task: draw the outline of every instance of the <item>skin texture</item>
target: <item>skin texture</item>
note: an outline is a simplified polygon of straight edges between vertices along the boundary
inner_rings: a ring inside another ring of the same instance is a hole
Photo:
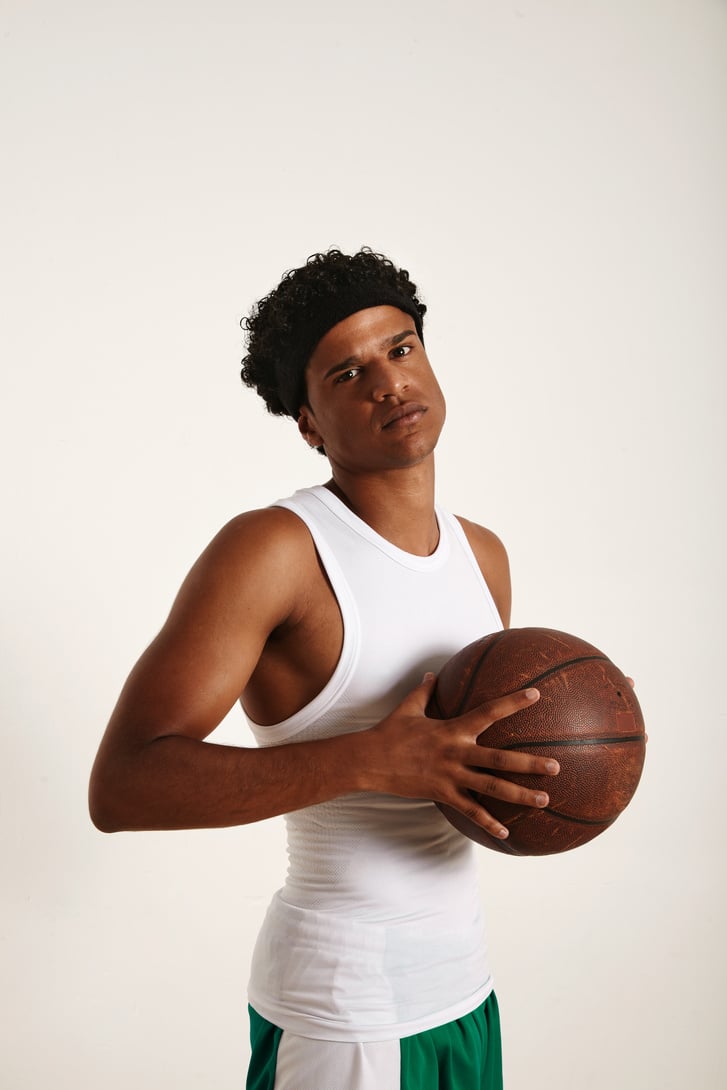
[[[106,729],[90,779],[90,814],[103,831],[227,826],[255,821],[327,800],[352,791],[376,791],[449,803],[497,836],[504,828],[473,800],[469,790],[534,806],[547,806],[547,797],[498,778],[498,770],[556,775],[557,763],[529,755],[489,750],[475,741],[490,724],[539,698],[535,690],[513,694],[451,721],[429,720],[424,713],[435,679],[430,674],[384,721],[365,731],[324,740],[253,749],[215,745],[204,740],[239,699],[254,721],[268,725],[289,717],[321,691],[335,668],[342,645],[341,615],[305,525],[289,511],[272,508],[240,515],[223,528],[189,572],[163,628],[131,672]],[[308,444],[324,448],[333,472],[328,487],[371,527],[400,548],[418,555],[430,555],[439,541],[434,508],[434,453],[445,416],[444,398],[410,317],[392,306],[361,310],[332,328],[315,348],[307,369],[307,404],[301,407],[298,429]],[[510,621],[510,582],[506,552],[494,533],[462,519],[463,527],[506,626]],[[421,763],[422,744],[432,759]]]

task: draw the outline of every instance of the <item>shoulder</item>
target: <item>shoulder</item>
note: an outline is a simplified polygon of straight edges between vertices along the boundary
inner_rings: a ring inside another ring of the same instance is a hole
[[[289,510],[277,506],[243,513],[233,518],[218,532],[190,570],[180,593],[181,602],[205,600],[218,609],[223,603],[228,608],[244,603],[246,613],[251,607],[276,616],[276,620],[284,619],[295,606],[301,593],[305,589],[312,567],[316,565],[316,553],[309,533],[303,522]]]
[[[280,507],[269,507],[241,513],[225,524],[212,540],[206,551],[217,559],[228,559],[233,562],[243,554],[249,559],[252,555],[259,563],[266,564],[298,551],[305,542],[310,541],[310,535],[303,521],[290,510]]]
[[[480,569],[494,599],[504,626],[509,626],[511,605],[511,593],[510,570],[508,556],[504,545],[498,536],[490,530],[462,517],[457,516]]]
[[[460,516],[455,516],[464,531],[468,541],[479,561],[507,564],[507,553],[504,545],[498,536],[492,531],[486,528]]]

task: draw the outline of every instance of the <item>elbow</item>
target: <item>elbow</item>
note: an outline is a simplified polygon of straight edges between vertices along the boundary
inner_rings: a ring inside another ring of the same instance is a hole
[[[92,810],[91,815],[92,823],[99,832],[106,834],[122,831],[121,827],[110,821],[106,821],[102,816],[97,816]]]
[[[123,820],[118,803],[117,795],[107,777],[95,766],[92,772],[89,785],[88,798],[89,815],[93,824],[99,832],[110,833],[124,831],[129,827]]]
[[[92,823],[98,831],[107,834],[123,831],[123,827],[121,823],[114,821],[111,815],[102,808],[89,803],[89,811]]]
[[[89,812],[91,820],[96,829],[103,833],[111,833],[123,830],[123,826],[119,821],[115,819],[112,808],[91,789],[89,792]]]

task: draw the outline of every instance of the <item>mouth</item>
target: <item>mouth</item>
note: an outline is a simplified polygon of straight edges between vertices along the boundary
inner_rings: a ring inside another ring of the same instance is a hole
[[[397,426],[401,426],[416,423],[427,411],[427,407],[419,403],[413,402],[409,402],[397,406],[388,413],[383,419],[381,425],[381,430],[385,430]]]

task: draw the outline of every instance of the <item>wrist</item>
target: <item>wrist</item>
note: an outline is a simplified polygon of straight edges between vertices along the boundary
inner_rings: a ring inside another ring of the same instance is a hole
[[[348,790],[352,792],[381,792],[386,790],[385,768],[382,767],[382,748],[376,726],[363,730],[339,736],[342,743],[341,758],[345,765],[344,775],[350,783]]]

